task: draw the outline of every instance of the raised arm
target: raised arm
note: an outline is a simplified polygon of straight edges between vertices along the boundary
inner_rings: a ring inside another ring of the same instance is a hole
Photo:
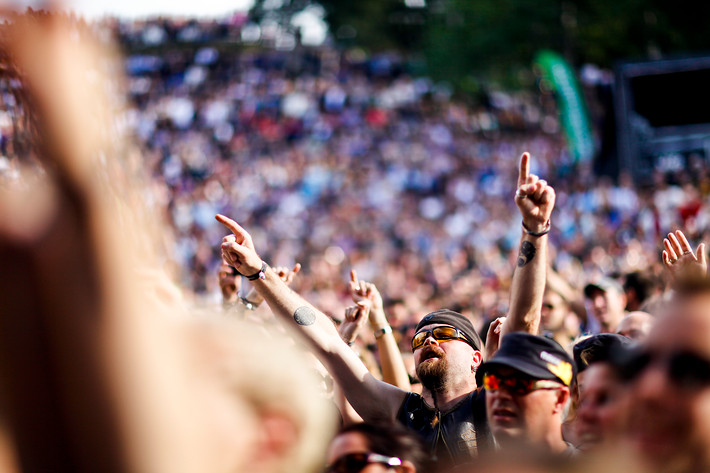
[[[228,311],[233,313],[237,318],[245,318],[248,312],[256,310],[264,300],[259,293],[253,288],[250,289],[246,296],[240,296],[241,279],[235,268],[225,263],[220,266],[219,277],[219,282],[223,297],[223,308]],[[301,265],[297,262],[292,269],[285,267],[275,267],[271,269],[284,281],[286,285],[290,285],[294,278],[301,269]]]
[[[490,323],[487,333],[484,351],[484,361],[490,360],[497,351],[499,347],[501,332],[504,322],[505,324],[506,317],[498,317]]]
[[[683,279],[703,278],[707,277],[707,265],[704,242],[698,245],[696,252],[693,252],[692,247],[682,231],[678,230],[674,233],[670,233],[664,240],[664,250],[661,257],[673,283]]]
[[[349,346],[353,346],[361,330],[368,322],[371,309],[371,303],[368,301],[359,301],[356,305],[347,307],[345,310],[344,318],[338,329],[339,335]]]
[[[222,304],[224,309],[227,310],[235,308],[239,300],[239,291],[241,284],[241,280],[239,279],[235,269],[224,262],[221,263],[218,273],[218,281],[222,297]]]
[[[299,332],[308,343],[316,355],[339,383],[349,401],[360,415],[367,421],[386,420],[393,420],[407,392],[375,379],[357,356],[340,337],[335,327],[329,318],[288,287],[261,259],[256,252],[250,235],[234,221],[222,215],[217,215],[217,220],[228,228],[233,234],[224,237],[221,247],[223,257],[227,262],[252,281],[253,286],[261,295],[275,314]]]
[[[517,190],[515,196],[515,201],[521,213],[523,231],[515,270],[512,283],[509,313],[501,329],[501,336],[513,331],[521,331],[537,335],[539,328],[542,303],[546,279],[548,233],[550,229],[550,218],[555,202],[555,190],[536,175],[530,173],[530,155],[526,152],[521,156]]]
[[[408,374],[398,345],[385,314],[381,295],[374,284],[363,280],[358,280],[356,271],[352,269],[350,275],[349,287],[353,301],[359,304],[365,301],[369,302],[371,309],[368,320],[376,341],[384,381],[407,391],[411,389]]]

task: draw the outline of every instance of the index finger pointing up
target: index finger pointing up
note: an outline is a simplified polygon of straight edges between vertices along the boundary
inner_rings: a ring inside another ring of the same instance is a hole
[[[530,169],[530,156],[528,152],[524,152],[521,157],[520,161],[520,165],[518,181],[518,187],[519,187],[527,183],[528,178]]]
[[[243,241],[249,237],[248,233],[235,221],[221,214],[217,214],[215,218],[219,222],[229,229],[235,236],[239,237]]]
[[[350,274],[352,284],[353,282],[356,286],[358,282],[357,278],[357,274],[355,269],[351,269]]]

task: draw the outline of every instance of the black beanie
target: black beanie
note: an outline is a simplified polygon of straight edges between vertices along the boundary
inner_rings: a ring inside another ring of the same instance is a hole
[[[418,324],[415,332],[419,332],[423,326],[437,323],[449,325],[459,330],[466,337],[468,342],[475,350],[480,351],[482,343],[479,335],[468,318],[461,314],[448,309],[440,309],[426,315]]]

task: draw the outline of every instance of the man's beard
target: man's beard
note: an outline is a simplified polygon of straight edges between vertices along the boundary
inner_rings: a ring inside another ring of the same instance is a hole
[[[443,350],[435,348],[430,348],[421,354],[424,359],[431,353],[437,354],[438,358],[432,358],[419,363],[416,369],[416,373],[423,386],[432,391],[441,391],[445,384],[446,375],[448,364]]]

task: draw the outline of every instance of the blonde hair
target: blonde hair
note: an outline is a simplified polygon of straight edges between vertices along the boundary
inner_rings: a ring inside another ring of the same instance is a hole
[[[294,427],[296,439],[291,446],[284,451],[272,473],[304,473],[319,472],[323,467],[326,449],[337,427],[336,409],[325,397],[320,385],[312,359],[308,359],[305,352],[294,345],[289,337],[280,332],[273,336],[266,326],[246,321],[239,321],[217,315],[213,317],[200,317],[195,323],[200,344],[209,343],[202,349],[212,353],[206,357],[214,362],[218,371],[231,391],[253,411],[257,419],[270,414],[276,414],[288,420]]]

